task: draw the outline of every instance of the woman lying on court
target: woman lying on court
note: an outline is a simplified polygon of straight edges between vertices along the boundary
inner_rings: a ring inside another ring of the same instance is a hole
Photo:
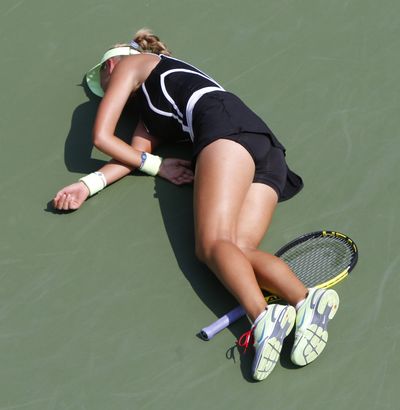
[[[113,159],[101,169],[60,190],[53,200],[55,208],[62,210],[78,209],[87,198],[136,169],[154,176],[158,175],[176,184],[194,182],[194,213],[196,252],[199,259],[207,265],[244,308],[253,326],[241,339],[241,346],[253,341],[255,353],[252,369],[254,380],[265,379],[277,363],[284,339],[295,325],[295,342],[290,356],[293,363],[302,366],[314,361],[325,347],[327,339],[327,324],[337,311],[339,299],[335,290],[307,289],[281,259],[257,249],[269,226],[277,203],[291,198],[303,187],[301,178],[288,169],[285,159],[285,149],[264,122],[238,98],[225,90],[208,75],[187,63],[171,57],[169,51],[159,38],[147,30],[140,30],[130,44],[117,45],[106,52],[100,62],[87,73],[87,83],[93,93],[102,97],[93,129],[93,141],[95,146]],[[159,143],[189,136],[193,143],[193,163],[176,159],[163,159],[151,153]],[[115,136],[116,125],[128,100],[134,98],[140,105],[140,119],[130,145]],[[287,301],[288,305],[267,305],[260,288],[270,291]]]

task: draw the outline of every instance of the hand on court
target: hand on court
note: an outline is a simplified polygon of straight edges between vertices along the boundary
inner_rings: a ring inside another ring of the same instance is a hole
[[[194,175],[191,169],[191,162],[186,160],[171,158],[165,158],[162,162],[158,175],[177,185],[188,184],[193,182]]]
[[[53,205],[56,209],[65,211],[78,209],[87,198],[89,195],[89,191],[87,187],[81,182],[77,182],[64,188],[58,192],[53,200]]]

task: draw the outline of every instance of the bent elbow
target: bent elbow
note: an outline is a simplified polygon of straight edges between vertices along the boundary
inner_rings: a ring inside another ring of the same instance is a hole
[[[105,141],[104,137],[100,134],[96,133],[93,133],[92,140],[93,144],[97,149],[101,150],[101,149],[104,145],[104,141]]]

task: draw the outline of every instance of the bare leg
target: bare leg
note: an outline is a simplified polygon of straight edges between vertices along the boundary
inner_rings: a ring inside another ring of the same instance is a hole
[[[257,183],[253,183],[248,192],[240,213],[238,221],[237,236],[237,244],[244,253],[250,262],[255,272],[259,284],[262,288],[271,292],[281,297],[289,303],[295,305],[301,300],[305,298],[307,290],[300,280],[296,277],[287,264],[275,256],[257,249],[269,226],[278,198],[276,192],[270,187],[264,184]]]
[[[199,155],[196,168],[194,197],[196,241],[196,250],[198,257],[210,267],[221,281],[245,309],[250,318],[254,320],[266,306],[260,287],[274,292],[292,304],[296,304],[306,296],[307,290],[284,262],[272,255],[258,250],[257,248],[268,227],[277,203],[277,195],[273,189],[263,184],[252,184],[254,173],[254,163],[250,155],[242,146],[231,141],[222,139],[215,142],[205,148]]]
[[[198,157],[195,176],[194,203],[196,246],[196,251],[199,258],[210,267],[221,281],[245,309],[250,318],[254,320],[265,308],[266,304],[252,266],[245,254],[236,244],[237,221],[245,199],[254,175],[254,163],[249,153],[241,146],[234,142],[222,139],[215,142],[203,149]]]

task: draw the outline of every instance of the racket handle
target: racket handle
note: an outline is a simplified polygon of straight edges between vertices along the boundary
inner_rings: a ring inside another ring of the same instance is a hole
[[[205,340],[211,340],[216,334],[220,332],[231,324],[235,322],[246,314],[242,306],[240,305],[230,311],[210,325],[200,330],[200,334],[201,338]]]
[[[210,325],[201,329],[200,334],[199,332],[200,337],[204,340],[210,340],[217,334],[223,330],[231,324],[232,324],[241,318],[245,315],[245,311],[241,305],[240,305],[230,311]],[[279,296],[272,295],[268,295],[264,297],[268,304],[276,302],[280,300]]]

